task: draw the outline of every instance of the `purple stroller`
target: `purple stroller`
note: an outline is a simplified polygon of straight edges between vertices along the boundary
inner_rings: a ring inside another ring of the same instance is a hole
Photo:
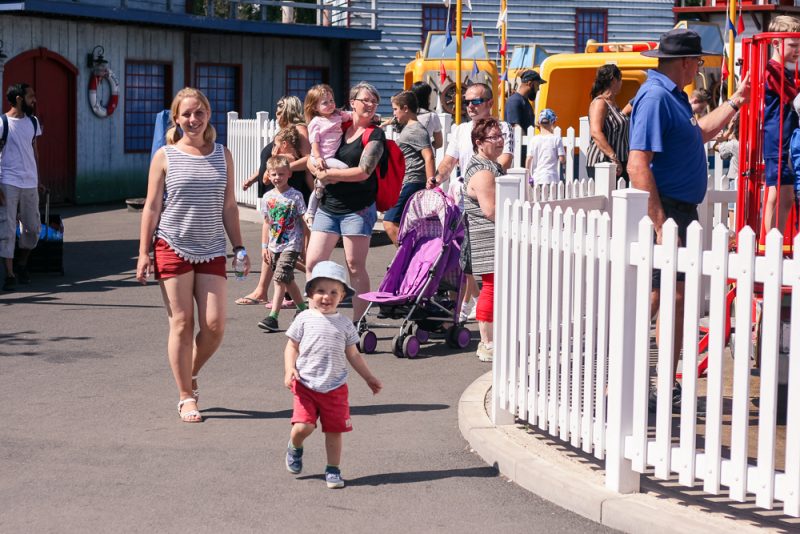
[[[459,320],[464,275],[459,264],[461,244],[464,238],[464,227],[462,214],[457,205],[440,188],[418,191],[409,199],[400,222],[397,251],[378,290],[358,296],[371,303],[359,321],[360,347],[364,353],[373,353],[377,347],[377,335],[367,327],[366,317],[373,304],[379,304],[383,317],[403,318],[398,335],[393,338],[392,349],[395,356],[413,358],[419,354],[420,344],[429,340],[429,331],[443,328],[445,323],[451,323],[445,331],[445,340],[450,347],[463,349],[470,343],[471,333]],[[451,298],[454,291],[457,298]]]

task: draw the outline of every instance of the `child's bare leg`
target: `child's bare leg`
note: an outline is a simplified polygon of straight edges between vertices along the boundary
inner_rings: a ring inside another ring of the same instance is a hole
[[[315,429],[314,425],[302,423],[293,423],[290,435],[291,445],[295,448],[302,448],[305,439],[312,434]]]
[[[274,290],[272,304],[272,313],[276,315],[281,310],[284,297],[286,290],[286,284],[278,281],[274,281]]]
[[[296,306],[304,302],[304,297],[297,284],[296,281],[293,280],[286,285],[286,290],[292,299]]]
[[[336,467],[340,466],[343,441],[343,437],[342,433],[337,433],[327,432],[325,435],[325,440],[327,459],[327,464]]]
[[[764,219],[763,223],[766,231],[768,231],[775,227],[775,220],[774,220],[776,208],[778,191],[776,186],[767,186],[766,199],[764,209]]]

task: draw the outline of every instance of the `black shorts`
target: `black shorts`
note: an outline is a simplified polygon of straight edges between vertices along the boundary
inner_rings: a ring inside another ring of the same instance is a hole
[[[678,229],[678,235],[681,242],[681,246],[685,247],[687,242],[687,230],[689,225],[694,221],[699,219],[696,205],[661,196],[661,201],[665,216],[665,219],[673,219],[677,225]],[[659,289],[661,274],[660,269],[653,269],[652,276],[652,289]],[[678,272],[676,279],[681,282],[685,280],[685,273]]]

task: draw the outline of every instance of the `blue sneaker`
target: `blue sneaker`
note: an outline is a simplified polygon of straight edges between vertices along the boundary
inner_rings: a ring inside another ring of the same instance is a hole
[[[341,476],[340,470],[328,467],[330,468],[326,468],[325,475],[326,483],[328,488],[331,489],[343,488],[345,485],[345,483]]]
[[[286,466],[288,471],[294,474],[298,474],[301,473],[303,465],[302,458],[303,452],[303,448],[297,449],[291,446],[287,446],[286,462]]]

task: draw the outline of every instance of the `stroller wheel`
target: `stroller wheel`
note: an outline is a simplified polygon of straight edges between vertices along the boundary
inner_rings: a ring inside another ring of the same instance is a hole
[[[359,347],[360,351],[366,354],[370,354],[374,353],[377,347],[377,336],[374,332],[367,330],[362,333],[360,337],[359,343]]]
[[[398,336],[393,337],[392,342],[392,351],[395,356],[399,358],[404,357],[403,350],[403,346],[404,336]]]
[[[417,327],[415,334],[415,336],[419,343],[426,343],[430,338],[430,334],[427,330]]]
[[[451,348],[462,349],[466,348],[469,344],[471,337],[471,333],[468,328],[457,326],[453,326],[447,329],[446,338],[446,342]]]
[[[403,339],[402,347],[403,355],[408,358],[414,358],[419,355],[420,347],[420,343],[416,336],[410,336]]]

